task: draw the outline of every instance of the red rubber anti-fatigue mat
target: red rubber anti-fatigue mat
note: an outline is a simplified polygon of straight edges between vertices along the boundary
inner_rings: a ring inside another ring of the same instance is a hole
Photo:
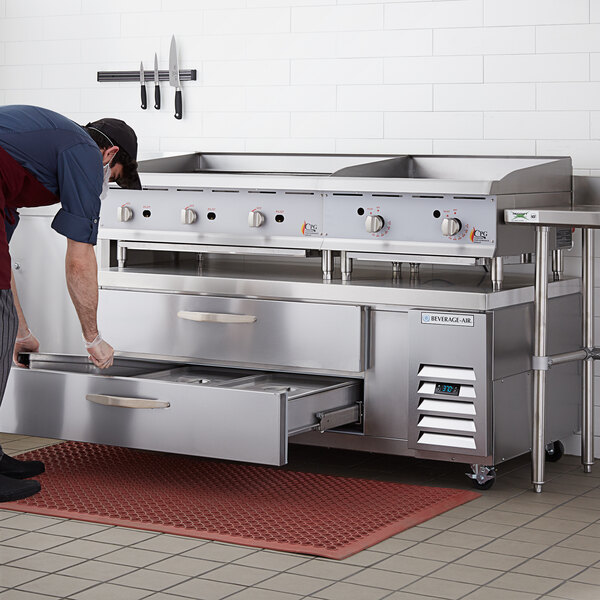
[[[43,490],[33,497],[16,502],[2,504],[2,508],[209,539],[263,548],[310,554],[339,559],[344,558],[437,515],[479,496],[476,492],[419,486],[291,471],[270,467],[206,460],[186,456],[145,452],[116,447],[72,442],[66,442],[27,453],[19,458],[44,460],[47,471],[40,479]]]

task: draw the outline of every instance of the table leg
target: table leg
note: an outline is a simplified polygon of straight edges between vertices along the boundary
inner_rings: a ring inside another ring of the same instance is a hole
[[[548,250],[549,228],[545,226],[536,226],[536,260],[534,310],[534,357],[546,357],[547,325],[548,271]],[[545,394],[546,370],[540,368],[534,370],[533,420],[532,435],[532,481],[534,492],[541,493],[544,482],[545,450]]]
[[[582,236],[583,299],[583,345],[585,349],[592,350],[594,343],[593,338],[594,316],[593,312],[594,276],[594,232],[590,229],[582,229]],[[590,356],[583,362],[583,388],[582,411],[582,463],[584,472],[590,473],[594,462],[594,385],[593,360]]]

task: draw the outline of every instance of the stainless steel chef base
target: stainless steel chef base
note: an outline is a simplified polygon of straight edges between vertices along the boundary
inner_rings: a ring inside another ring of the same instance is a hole
[[[506,305],[484,310],[453,308],[447,300],[462,298],[461,287],[438,297],[438,304],[427,309],[401,302],[402,297],[436,299],[435,291],[461,276],[435,272],[417,288],[396,288],[398,305],[343,305],[317,297],[303,301],[158,292],[139,289],[101,289],[102,332],[121,352],[118,375],[87,373],[80,357],[33,356],[31,370],[14,369],[0,414],[3,432],[86,441],[260,463],[285,464],[290,436],[295,442],[492,466],[531,450],[532,328],[533,302],[509,303],[529,288],[491,292],[488,283],[463,287],[464,297],[504,299]],[[581,374],[579,366],[565,363],[548,372],[546,443],[567,437],[578,429]],[[581,302],[577,279],[551,283],[549,348],[552,354],[579,349]],[[190,321],[180,314],[214,314],[215,309],[228,316],[256,316],[255,322]],[[362,290],[358,281],[347,286],[347,298]],[[377,300],[377,286],[371,286],[371,298]],[[327,433],[306,433],[318,429]]]

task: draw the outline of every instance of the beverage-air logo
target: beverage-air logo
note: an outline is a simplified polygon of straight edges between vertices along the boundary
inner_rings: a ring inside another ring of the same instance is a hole
[[[421,312],[421,323],[429,325],[444,325],[451,326],[474,327],[474,315],[447,313],[425,313]]]
[[[473,227],[470,233],[469,239],[473,243],[478,243],[485,242],[489,241],[488,236],[488,231],[480,230],[474,227]]]

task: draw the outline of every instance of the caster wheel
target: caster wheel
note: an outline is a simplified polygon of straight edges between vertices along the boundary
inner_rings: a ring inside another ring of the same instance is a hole
[[[556,462],[560,460],[564,454],[564,446],[561,441],[557,440],[550,444],[546,448],[545,455],[546,461],[551,462]]]
[[[474,479],[472,481],[473,486],[475,489],[485,491],[483,490],[488,490],[494,485],[495,481],[495,477],[493,478],[488,480],[482,483],[480,483]]]

